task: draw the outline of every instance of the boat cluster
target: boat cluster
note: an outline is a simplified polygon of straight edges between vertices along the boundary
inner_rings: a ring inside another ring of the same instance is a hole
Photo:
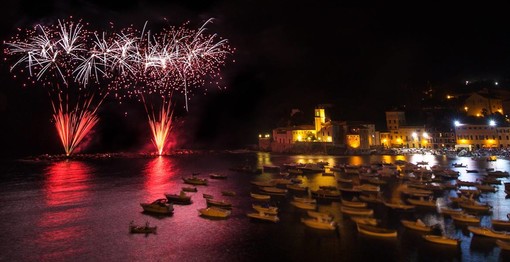
[[[193,173],[190,177],[181,177],[185,184],[189,184],[193,186],[183,186],[179,193],[165,193],[165,198],[160,198],[150,202],[140,203],[141,206],[146,213],[158,215],[172,215],[174,211],[174,205],[189,205],[193,203],[192,196],[186,193],[194,193],[198,192],[197,185],[208,186],[208,179],[199,177],[199,173]],[[231,214],[232,204],[226,200],[216,200],[213,195],[203,193],[203,196],[206,200],[206,207],[198,209],[199,215],[206,218],[217,219],[223,219],[228,218]],[[156,227],[151,228],[142,230],[142,226],[136,226],[130,223],[130,232],[135,233],[145,233],[151,230],[156,231]],[[216,173],[212,173],[208,175],[212,179],[227,179],[226,175]],[[222,196],[236,196],[236,191],[225,190],[221,192]]]
[[[261,200],[270,200],[270,195],[287,196],[288,192],[293,193],[289,203],[296,208],[307,212],[307,216],[300,219],[304,224],[313,228],[333,230],[338,226],[332,214],[318,212],[317,201],[333,201],[340,202],[340,213],[352,219],[359,233],[379,237],[396,238],[398,230],[381,225],[382,219],[375,217],[375,207],[381,204],[394,211],[414,211],[422,208],[429,212],[437,211],[439,216],[451,218],[455,224],[470,225],[469,229],[475,235],[499,238],[498,244],[503,250],[505,245],[510,245],[509,239],[510,219],[491,219],[492,228],[476,227],[472,224],[479,224],[481,216],[492,214],[492,206],[486,201],[481,201],[486,194],[497,192],[502,179],[510,177],[507,171],[483,170],[475,181],[464,181],[459,179],[461,172],[455,169],[468,167],[463,163],[454,163],[451,168],[437,165],[429,167],[427,162],[421,161],[414,164],[400,159],[394,163],[375,163],[368,165],[351,165],[347,164],[328,167],[326,163],[319,163],[303,165],[287,164],[280,166],[263,166],[264,172],[274,174],[273,179],[252,181],[252,185],[258,188],[258,192],[251,192],[252,199]],[[402,226],[412,231],[425,232],[423,239],[430,242],[448,245],[458,245],[461,240],[444,234],[438,224],[427,225],[419,218],[415,220],[400,219]],[[308,174],[319,174],[323,176],[334,176],[337,186],[326,185],[313,189],[301,183]],[[505,184],[505,192],[510,193],[510,182]],[[261,220],[263,212],[259,212]]]

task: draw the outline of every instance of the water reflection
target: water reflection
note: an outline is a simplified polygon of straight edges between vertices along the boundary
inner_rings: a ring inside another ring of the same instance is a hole
[[[90,192],[88,191],[89,185],[90,173],[92,173],[91,167],[82,162],[74,161],[53,162],[46,170],[47,178],[45,182],[45,188],[44,192],[46,201],[48,206],[59,206],[69,204],[76,204],[84,201]]]
[[[182,184],[177,182],[182,180],[179,179],[171,179],[179,173],[175,168],[171,158],[160,156],[148,161],[143,170],[143,174],[145,178],[144,187],[144,197],[147,201],[151,201],[160,198],[164,198],[166,193],[177,193],[180,189]]]
[[[42,213],[37,223],[38,227],[45,230],[36,234],[34,243],[40,246],[41,250],[47,250],[42,258],[44,260],[62,260],[70,254],[75,255],[85,252],[80,248],[73,248],[75,242],[84,236],[87,231],[82,225],[80,221],[84,219],[90,211],[90,207],[86,204],[91,201],[90,184],[90,178],[93,171],[91,167],[86,163],[75,161],[63,161],[52,163],[46,170],[46,178],[44,186],[44,199],[48,208]],[[57,245],[61,248],[52,248]]]

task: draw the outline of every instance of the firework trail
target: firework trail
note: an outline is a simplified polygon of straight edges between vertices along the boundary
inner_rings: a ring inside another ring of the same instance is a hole
[[[171,102],[166,103],[166,107],[164,100],[159,111],[159,115],[156,115],[156,111],[152,106],[149,110],[147,103],[142,95],[142,98],[146,112],[148,116],[149,125],[151,129],[153,137],[152,141],[158,151],[158,155],[162,155],[166,145],[166,141],[170,132],[172,128],[172,124],[173,108]]]

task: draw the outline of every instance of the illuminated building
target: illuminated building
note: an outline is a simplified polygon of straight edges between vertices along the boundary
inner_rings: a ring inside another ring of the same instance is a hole
[[[281,127],[274,129],[272,133],[271,148],[272,151],[281,152],[290,151],[295,146],[304,146],[308,143],[333,147],[367,150],[372,146],[379,142],[379,137],[375,130],[375,125],[361,122],[333,121],[327,117],[324,106],[317,106],[314,110],[314,125],[308,125]],[[259,136],[259,145],[261,140]]]
[[[381,133],[381,143],[386,147],[409,148],[431,148],[432,146],[431,140],[432,136],[426,131],[425,126],[407,126],[406,124],[405,113],[402,111],[387,111],[386,114],[386,121],[388,132]]]
[[[456,148],[478,149],[483,148],[494,148],[498,147],[509,146],[510,143],[508,137],[510,134],[510,128],[506,127],[500,127],[488,125],[462,124],[458,124],[455,126],[456,142]]]
[[[476,92],[471,94],[470,96],[466,98],[463,108],[467,115],[477,116],[479,117],[488,115],[494,113],[498,112],[503,115],[503,100],[500,98],[492,94],[484,93],[480,92]]]

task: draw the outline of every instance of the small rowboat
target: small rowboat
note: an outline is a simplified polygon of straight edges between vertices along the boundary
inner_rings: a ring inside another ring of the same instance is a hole
[[[409,205],[401,203],[394,203],[384,202],[384,205],[393,209],[400,210],[408,210],[413,209],[417,206],[413,205]]]
[[[149,222],[145,222],[147,223],[143,226],[141,226],[135,225],[133,221],[131,221],[129,225],[129,229],[130,233],[142,233],[147,234],[152,233],[156,233],[157,229],[157,225],[153,227],[149,226]]]
[[[301,209],[310,210],[315,210],[317,208],[317,204],[315,203],[307,202],[291,201],[291,204],[296,207]]]
[[[423,238],[427,241],[434,243],[446,245],[451,245],[456,246],[460,244],[461,240],[459,239],[449,237],[445,236],[431,235],[424,235]]]

